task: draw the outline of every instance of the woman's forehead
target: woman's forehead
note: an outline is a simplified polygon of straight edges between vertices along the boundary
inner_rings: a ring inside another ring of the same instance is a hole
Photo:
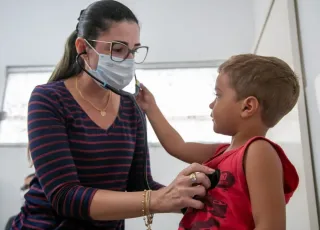
[[[135,23],[131,22],[120,22],[118,23],[113,23],[107,32],[102,32],[96,40],[108,42],[113,41],[117,41],[122,42],[130,46],[134,46],[138,44],[140,44],[140,30],[139,26]]]

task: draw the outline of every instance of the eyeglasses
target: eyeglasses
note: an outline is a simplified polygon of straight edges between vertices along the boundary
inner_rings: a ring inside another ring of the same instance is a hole
[[[111,60],[115,61],[116,62],[121,62],[127,59],[131,53],[136,64],[140,64],[144,62],[147,56],[149,47],[147,46],[139,46],[132,49],[131,49],[125,44],[121,42],[115,41],[108,42],[104,41],[94,40],[87,40],[89,41],[110,44],[110,52]]]

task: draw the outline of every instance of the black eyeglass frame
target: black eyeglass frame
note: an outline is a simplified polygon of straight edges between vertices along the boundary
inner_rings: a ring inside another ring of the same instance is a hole
[[[135,61],[136,64],[142,64],[145,60],[147,56],[149,51],[149,47],[147,46],[138,46],[132,49],[129,48],[128,45],[122,42],[116,41],[108,41],[110,42],[98,40],[88,40],[86,41],[95,42],[109,44],[110,44],[110,49],[109,49],[111,60],[117,62],[122,62],[126,60],[131,53],[134,57],[135,56],[135,52],[140,48],[144,48],[146,49],[146,53],[144,58],[141,62],[137,62]],[[117,45],[115,44],[120,44],[126,46],[128,48],[128,52],[123,59],[124,60],[118,61],[120,60],[115,60],[111,57],[113,57],[113,53],[112,55],[114,45]]]

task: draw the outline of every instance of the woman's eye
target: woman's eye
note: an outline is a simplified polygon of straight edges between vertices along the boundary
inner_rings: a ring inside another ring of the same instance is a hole
[[[114,48],[113,51],[116,52],[122,52],[123,50],[123,48]]]
[[[126,45],[119,43],[114,43],[112,47],[112,51],[114,52],[121,53],[127,53],[128,51],[128,47]]]

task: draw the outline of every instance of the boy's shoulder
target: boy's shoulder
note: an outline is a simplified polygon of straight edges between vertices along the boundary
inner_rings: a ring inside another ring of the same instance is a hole
[[[246,143],[246,152],[250,151],[253,157],[252,159],[256,159],[256,161],[253,161],[252,164],[264,164],[264,158],[268,159],[268,154],[272,154],[272,152],[276,153],[281,162],[282,168],[284,188],[287,203],[294,192],[297,188],[299,183],[299,177],[295,167],[287,156],[284,150],[281,146],[267,138],[263,137],[255,137],[251,139]],[[276,151],[272,151],[271,147],[272,148]],[[267,155],[262,156],[266,153]],[[262,159],[258,158],[261,157]],[[245,166],[245,161],[244,164]]]
[[[244,147],[246,147],[246,148],[253,143],[258,141],[258,142],[262,143],[266,143],[266,142],[270,144],[272,146],[276,148],[277,151],[278,148],[282,149],[279,145],[270,139],[266,137],[262,136],[254,136],[247,140],[245,144],[244,143]]]
[[[273,147],[274,147],[277,152],[279,151],[284,153],[282,147],[273,141],[265,137],[261,136],[254,136],[246,141],[243,145],[233,150],[231,150],[229,151],[236,152],[246,151],[251,144],[258,141],[263,142],[267,142]],[[230,145],[230,143],[222,143],[218,145],[213,155],[213,158],[221,154],[222,153],[226,152],[226,151]]]

